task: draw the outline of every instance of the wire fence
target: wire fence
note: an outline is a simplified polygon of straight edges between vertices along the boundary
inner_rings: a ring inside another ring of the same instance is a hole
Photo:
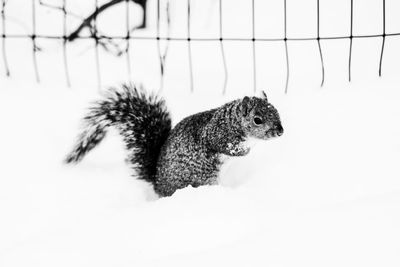
[[[71,81],[68,60],[68,44],[78,39],[92,39],[94,43],[97,79],[98,87],[102,85],[99,56],[99,49],[102,48],[109,52],[114,53],[118,56],[125,56],[127,63],[127,69],[130,77],[131,70],[130,57],[130,40],[137,40],[157,42],[160,75],[161,79],[160,83],[162,88],[165,71],[165,65],[168,52],[169,42],[186,42],[189,68],[190,88],[193,92],[194,85],[193,81],[192,42],[213,42],[220,46],[220,55],[223,63],[224,75],[222,92],[225,93],[229,76],[225,50],[224,46],[226,42],[239,41],[252,43],[252,58],[253,88],[256,92],[257,84],[257,55],[256,42],[282,42],[285,49],[286,72],[285,93],[288,92],[290,77],[290,56],[288,42],[315,42],[318,47],[321,71],[321,79],[320,86],[324,85],[325,77],[324,54],[321,45],[321,41],[338,40],[349,40],[348,61],[348,81],[352,80],[352,63],[353,39],[382,38],[378,71],[378,75],[382,76],[382,68],[386,39],[390,37],[399,36],[400,32],[392,33],[386,33],[386,0],[382,0],[381,7],[382,19],[382,31],[376,34],[364,35],[353,35],[354,15],[354,5],[353,0],[349,0],[350,10],[350,22],[349,35],[337,36],[320,36],[320,0],[315,0],[317,16],[317,29],[315,37],[294,38],[287,35],[287,0],[283,0],[283,13],[284,34],[283,38],[255,38],[255,0],[251,0],[251,11],[252,33],[251,38],[229,37],[224,37],[223,32],[224,27],[223,22],[224,11],[223,7],[225,0],[218,0],[218,19],[219,23],[218,38],[200,38],[193,36],[191,26],[191,19],[192,0],[181,1],[186,5],[187,37],[170,37],[171,18],[170,13],[170,1],[167,0],[166,8],[161,9],[160,0],[157,0],[157,23],[155,36],[139,36],[134,33],[137,28],[130,27],[129,2],[135,2],[141,5],[146,14],[146,0],[113,0],[102,5],[95,0],[92,14],[88,17],[84,18],[70,12],[67,7],[67,0],[62,0],[62,5],[58,6],[48,4],[41,0],[31,0],[32,33],[28,34],[12,34],[7,32],[7,3],[13,0],[1,0],[1,19],[2,25],[0,38],[2,42],[2,59],[6,76],[11,76],[7,55],[7,39],[14,38],[23,38],[31,40],[32,46],[33,68],[37,82],[41,81],[37,60],[37,54],[39,50],[37,44],[37,39],[45,39],[62,40],[63,61],[66,84],[71,87]],[[99,32],[97,24],[97,15],[112,5],[121,3],[126,2],[125,26],[126,30],[125,35],[106,35]],[[63,14],[63,35],[47,35],[37,34],[36,15],[38,6],[57,10]],[[78,28],[70,33],[67,28],[67,19],[70,16],[81,19],[82,22]],[[166,12],[167,36],[160,36],[161,19],[160,12]],[[85,27],[90,31],[90,35],[81,37],[80,33]],[[123,49],[114,41],[121,41],[125,43]],[[161,41],[167,41],[165,48],[161,49]],[[140,28],[146,26],[146,15]]]

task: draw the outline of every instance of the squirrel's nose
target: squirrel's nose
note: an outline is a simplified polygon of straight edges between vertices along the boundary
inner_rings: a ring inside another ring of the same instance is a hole
[[[277,130],[277,135],[280,136],[282,135],[284,131],[283,127],[279,124],[280,125],[275,126],[276,132]]]

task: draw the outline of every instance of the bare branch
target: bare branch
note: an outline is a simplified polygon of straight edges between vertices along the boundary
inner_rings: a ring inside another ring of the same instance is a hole
[[[92,21],[96,19],[98,16],[100,14],[107,9],[122,2],[131,1],[136,3],[140,5],[143,9],[143,19],[142,24],[137,27],[134,28],[137,29],[146,28],[146,4],[147,0],[113,0],[109,2],[104,4],[96,9],[92,14],[85,18],[75,31],[72,32],[67,38],[68,41],[72,41],[79,37],[80,32],[85,28],[87,28],[92,29],[92,24],[91,26]]]

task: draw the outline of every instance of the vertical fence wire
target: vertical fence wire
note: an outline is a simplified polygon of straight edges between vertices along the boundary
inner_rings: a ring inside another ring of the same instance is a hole
[[[353,37],[353,0],[351,0],[351,6],[350,13],[351,11],[350,20],[350,37],[349,35],[350,40],[349,49],[348,66],[348,80],[350,83],[351,79],[351,71],[352,55]]]
[[[40,80],[40,78],[38,69],[37,56],[37,52],[38,48],[36,42],[37,35],[36,34],[36,1],[34,0],[32,0],[32,33],[31,37],[32,41],[32,53],[34,69],[36,80],[39,84]]]
[[[191,92],[193,92],[194,91],[193,78],[192,56],[191,41],[191,0],[187,0],[187,33],[188,51],[189,69],[190,80],[190,84]]]
[[[255,94],[257,87],[257,81],[256,62],[256,56],[255,37],[255,0],[252,0],[252,51],[253,75],[253,91]]]
[[[289,58],[287,40],[288,40],[287,35],[287,5],[286,0],[284,0],[284,41],[285,49],[286,67],[286,76],[285,91],[286,95],[288,91],[289,77],[290,73],[289,64]]]
[[[69,88],[71,85],[69,72],[67,54],[67,40],[66,36],[67,32],[67,17],[66,0],[63,0],[62,10],[63,14],[63,35],[64,37],[62,41],[63,43],[62,47],[63,53],[63,58],[66,83]]]
[[[6,0],[2,0],[1,5],[2,9],[1,10],[2,30],[2,55],[5,71],[7,77],[11,76],[10,75],[10,71],[7,58],[6,47],[6,27],[5,12]]]
[[[317,42],[319,51],[321,67],[321,82],[320,86],[322,87],[324,83],[325,79],[325,72],[323,55],[320,40],[320,0],[317,0]]]
[[[382,71],[382,64],[384,51],[386,35],[386,9],[385,0],[381,0],[383,1],[382,13],[383,11],[383,25],[382,41],[380,57],[379,66],[379,77],[381,77]]]
[[[157,37],[156,35],[157,43],[157,48],[159,60],[160,68],[160,86],[159,90],[162,91],[163,87],[164,73],[164,64],[161,50],[160,37],[160,0],[157,0],[157,21],[156,25]]]
[[[164,53],[162,54],[163,70],[163,74],[165,74],[166,60],[168,54],[170,41],[171,20],[170,15],[170,0],[167,0],[166,7],[166,12],[167,30],[167,38],[164,50]],[[163,79],[164,81],[164,77],[163,75]]]
[[[127,80],[130,81],[132,77],[131,75],[132,75],[130,55],[130,14],[129,1],[131,0],[126,0],[125,3],[125,19],[126,29],[126,33],[125,37],[126,41],[125,55],[127,68]]]
[[[226,92],[226,91],[228,76],[227,65],[226,60],[224,47],[223,40],[223,28],[222,9],[222,0],[219,0],[219,42],[222,60],[224,72],[223,91],[224,96]]]
[[[95,61],[96,67],[97,83],[98,89],[100,92],[101,88],[101,78],[100,67],[99,48],[99,37],[97,27],[97,17],[96,15],[93,19],[93,32],[92,34],[95,41]],[[98,0],[95,0],[95,4],[94,2],[95,8],[95,12],[98,13]]]

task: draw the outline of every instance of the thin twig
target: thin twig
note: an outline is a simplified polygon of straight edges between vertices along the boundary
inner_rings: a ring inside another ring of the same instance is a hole
[[[91,23],[103,12],[109,8],[122,2],[127,1],[125,0],[113,0],[111,1],[106,3],[102,5],[97,7],[94,12],[84,19],[80,25],[67,37],[68,41],[72,41],[79,37],[80,32],[85,28],[92,28]],[[143,15],[143,19],[142,24],[130,30],[132,31],[136,29],[140,29],[145,27],[146,25],[146,0],[129,0],[137,3],[142,6],[144,14]]]

